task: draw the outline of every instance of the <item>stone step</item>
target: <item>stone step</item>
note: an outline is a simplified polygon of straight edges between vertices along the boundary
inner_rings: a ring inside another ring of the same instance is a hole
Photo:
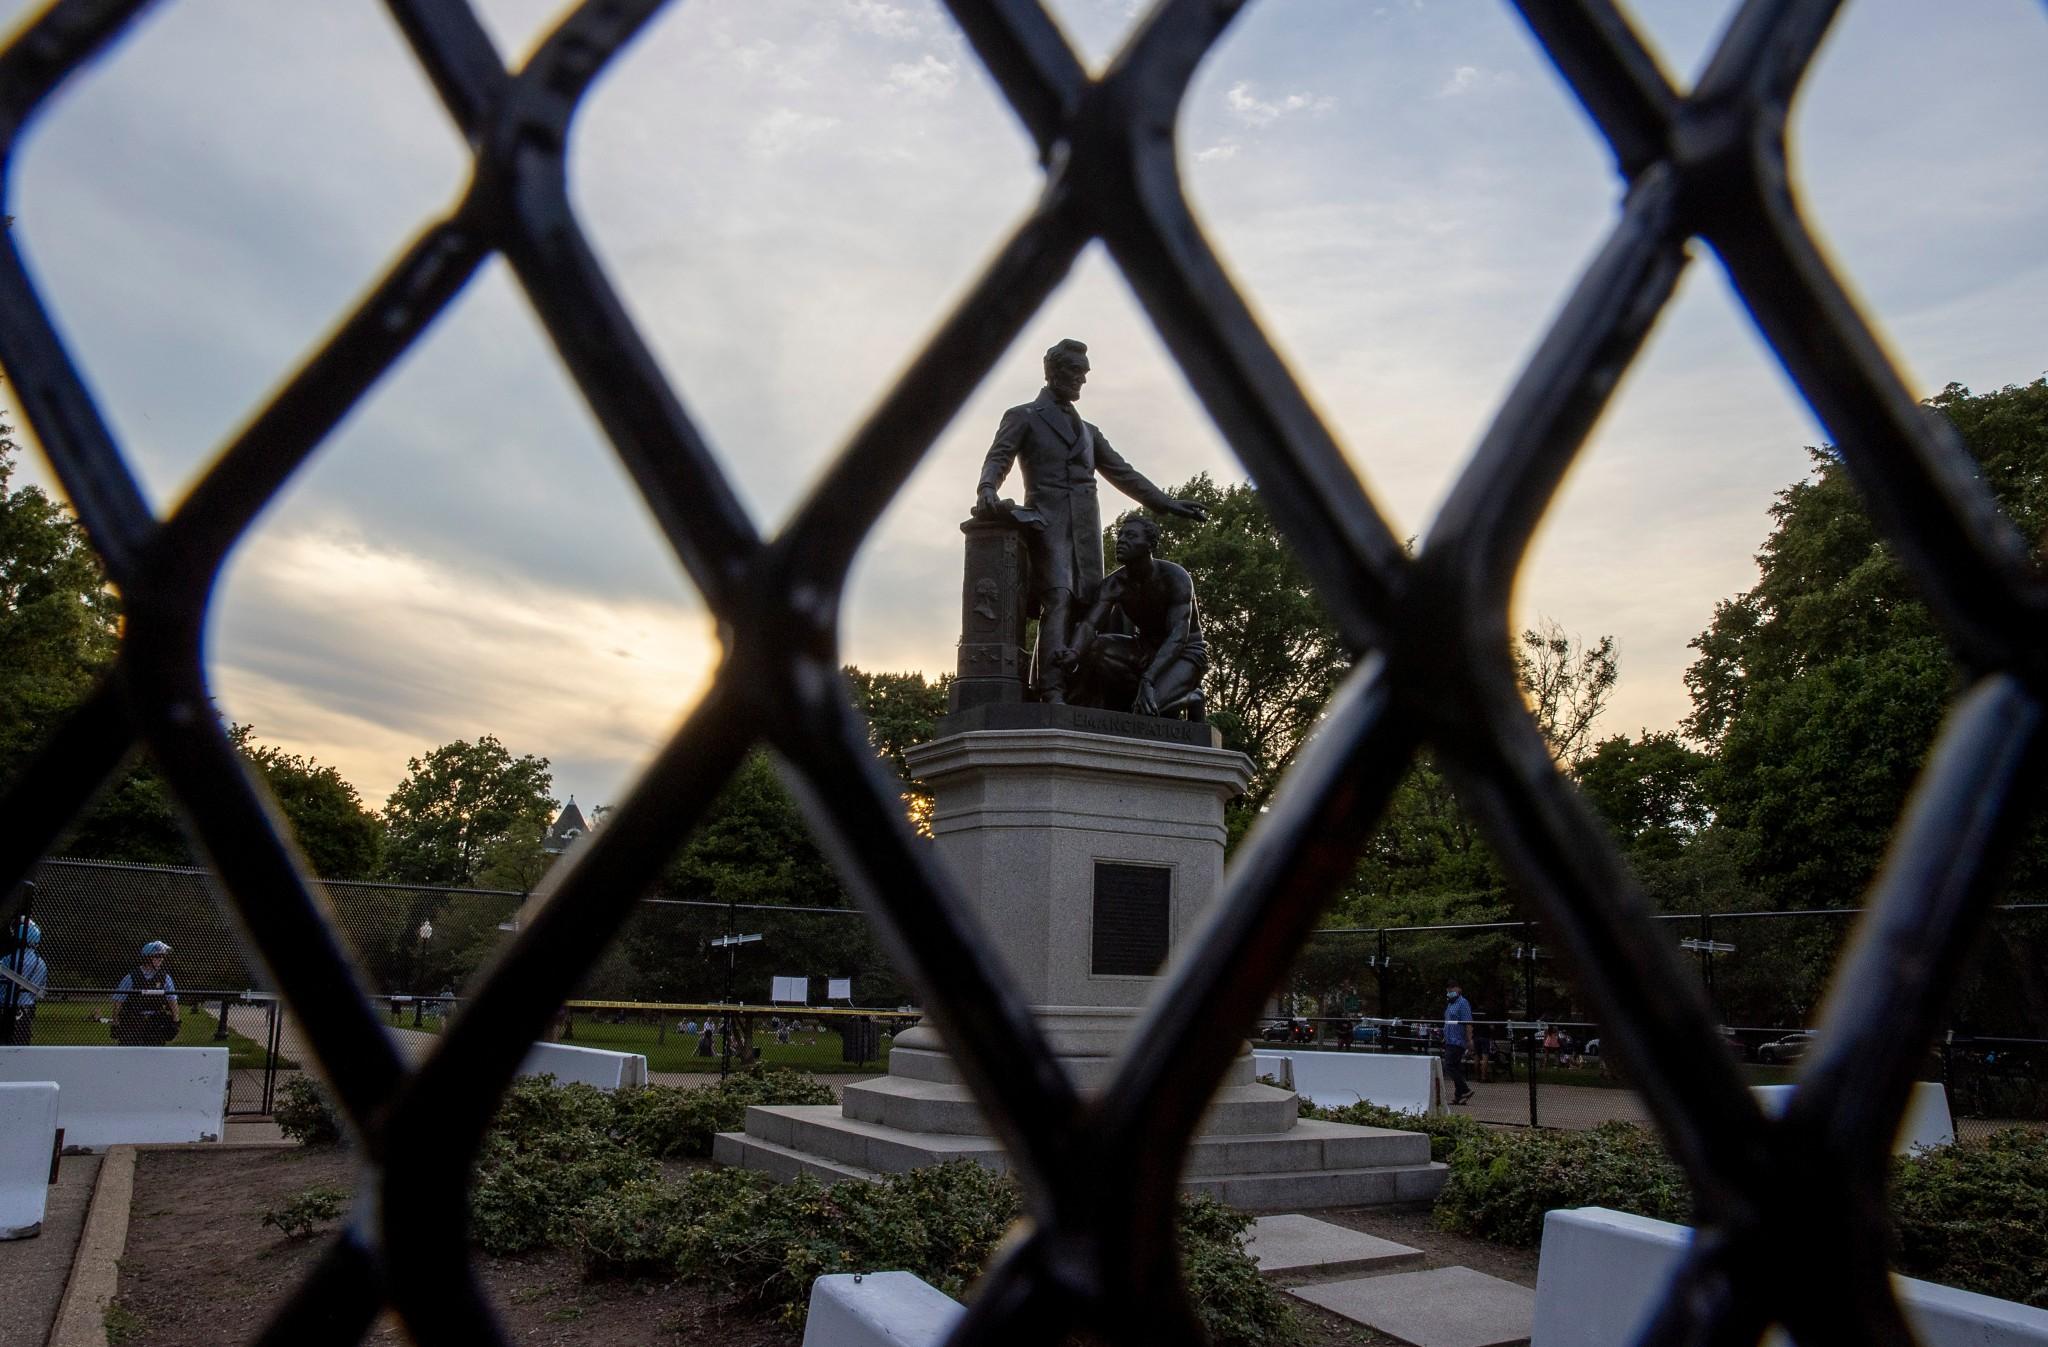
[[[1244,1244],[1262,1275],[1299,1281],[1368,1272],[1379,1273],[1420,1263],[1427,1257],[1421,1250],[1300,1214],[1280,1214],[1256,1218]]]
[[[1287,1293],[1415,1347],[1526,1347],[1533,1327],[1535,1293],[1529,1289],[1459,1265],[1426,1270],[1292,1287]]]
[[[1007,1159],[998,1141],[988,1136],[912,1132],[846,1116],[836,1105],[749,1106],[745,1135],[829,1160],[882,1174],[895,1173],[957,1159],[971,1159],[1001,1173],[1007,1171]]]
[[[920,1134],[988,1135],[989,1129],[978,1103],[963,1084],[893,1075],[847,1085],[841,1101],[847,1118]],[[1256,1084],[1228,1085],[1219,1090],[1201,1124],[1203,1134],[1226,1136],[1263,1135],[1291,1130],[1298,1116],[1297,1098],[1290,1092]]]
[[[1433,1200],[1448,1178],[1448,1167],[1436,1161],[1422,1164],[1305,1171],[1189,1176],[1182,1181],[1184,1189],[1207,1194],[1233,1207],[1244,1210],[1292,1211],[1334,1207],[1420,1203]]]
[[[1303,1120],[1294,1130],[1257,1137],[1197,1138],[1182,1185],[1241,1208],[1273,1210],[1418,1202],[1433,1199],[1448,1174],[1446,1166],[1427,1162],[1428,1139],[1421,1135]],[[744,1138],[796,1155],[813,1157],[824,1165],[882,1176],[958,1159],[972,1160],[998,1172],[1007,1172],[1007,1156],[993,1137],[913,1132],[845,1116],[837,1105],[780,1105],[749,1107]]]
[[[808,1175],[828,1185],[849,1179],[873,1182],[882,1179],[883,1175],[830,1161],[741,1133],[721,1133],[714,1136],[712,1159],[717,1165],[762,1171],[785,1183],[801,1175]]]

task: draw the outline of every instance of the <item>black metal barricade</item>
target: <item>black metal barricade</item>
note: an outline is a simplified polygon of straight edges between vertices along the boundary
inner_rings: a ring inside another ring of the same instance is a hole
[[[1979,483],[1951,426],[1915,403],[1801,218],[1784,157],[1787,109],[1838,7],[1823,0],[1746,0],[1690,89],[1676,88],[1612,0],[1520,0],[1519,10],[1612,149],[1624,187],[1618,220],[1511,390],[1427,535],[1412,552],[1378,512],[1211,251],[1180,190],[1172,126],[1189,78],[1243,6],[1238,0],[1164,0],[1094,77],[1036,0],[949,0],[949,8],[1042,154],[1046,190],[778,535],[761,536],[590,252],[567,190],[568,126],[591,82],[662,6],[657,0],[583,0],[513,72],[462,0],[387,0],[391,13],[475,157],[471,185],[451,214],[430,223],[167,516],[157,516],[73,363],[13,239],[0,233],[0,360],[125,603],[118,666],[0,800],[0,892],[7,892],[137,743],[147,743],[357,1132],[376,1191],[265,1333],[274,1342],[353,1340],[388,1304],[423,1343],[500,1341],[463,1240],[468,1163],[517,1064],[749,747],[764,739],[788,762],[821,840],[919,984],[1027,1192],[1028,1227],[983,1279],[955,1341],[1053,1341],[1078,1328],[1123,1342],[1196,1342],[1172,1236],[1179,1161],[1216,1085],[1418,747],[1428,743],[1494,851],[1692,1184],[1701,1228],[1642,1339],[1651,1343],[1752,1341],[1773,1320],[1807,1343],[1911,1341],[1886,1275],[1882,1198],[1893,1126],[1952,997],[2040,778],[2048,588]],[[949,419],[1093,240],[1101,239],[1300,556],[1358,660],[1232,871],[1226,893],[1138,1028],[1144,1043],[1101,1097],[1078,1095],[935,857],[913,836],[839,676],[838,606],[855,552]],[[712,687],[420,1066],[399,1057],[307,878],[211,710],[201,639],[220,566],[254,520],[366,390],[402,356],[494,253],[504,257],[728,641]],[[1688,264],[1693,237],[1708,243],[1764,338],[1823,424],[1968,673],[1834,980],[1792,1107],[1767,1120],[1726,1055],[1711,1004],[1650,915],[1602,827],[1559,774],[1519,694],[1507,640],[1510,587],[1537,521]],[[10,155],[52,92],[146,8],[142,0],[56,0],[0,53],[0,146]]]

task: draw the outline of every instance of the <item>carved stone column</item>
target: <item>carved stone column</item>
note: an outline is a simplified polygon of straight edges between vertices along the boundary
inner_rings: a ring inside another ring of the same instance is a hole
[[[1023,702],[1030,669],[1030,655],[1024,639],[1026,633],[1025,592],[1029,571],[1028,550],[1020,527],[1008,521],[970,519],[960,526],[966,539],[961,628],[956,676],[949,695],[949,711],[956,712],[991,703]]]

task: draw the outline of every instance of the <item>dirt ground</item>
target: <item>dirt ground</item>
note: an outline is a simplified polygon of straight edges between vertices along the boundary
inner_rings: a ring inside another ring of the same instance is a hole
[[[325,1244],[324,1235],[294,1241],[261,1224],[262,1214],[314,1183],[353,1187],[355,1166],[346,1152],[294,1149],[144,1152],[139,1159],[126,1255],[122,1258],[114,1340],[126,1347],[206,1347],[252,1340],[305,1274]],[[572,1254],[553,1251],[521,1257],[473,1255],[513,1342],[534,1347],[640,1347],[796,1347],[800,1336],[697,1286],[679,1282],[585,1282]],[[1424,1250],[1431,1266],[1458,1263],[1533,1287],[1535,1251],[1507,1250],[1434,1230],[1424,1209],[1355,1209],[1316,1213],[1320,1217]],[[1298,1304],[1310,1347],[1373,1347],[1393,1341],[1305,1304]],[[365,1340],[380,1347],[397,1347],[408,1340],[388,1318]]]

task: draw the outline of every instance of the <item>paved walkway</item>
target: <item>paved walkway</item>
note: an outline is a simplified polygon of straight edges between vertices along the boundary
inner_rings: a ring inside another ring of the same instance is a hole
[[[0,1307],[0,1347],[43,1347],[55,1321],[102,1158],[97,1155],[75,1155],[62,1158],[58,1183],[50,1189],[41,1235],[30,1239],[0,1241]]]

